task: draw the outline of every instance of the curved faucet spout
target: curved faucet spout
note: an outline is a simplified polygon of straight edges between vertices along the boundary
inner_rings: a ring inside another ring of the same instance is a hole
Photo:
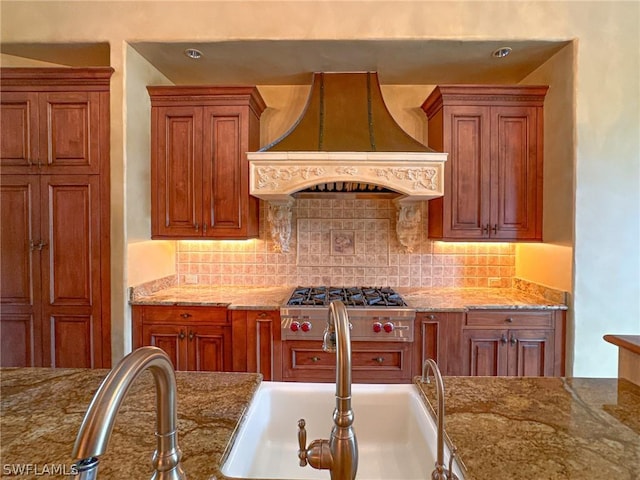
[[[153,375],[156,391],[157,420],[156,425],[157,448],[153,457],[153,465],[156,470],[151,479],[177,480],[186,478],[180,464],[181,453],[177,443],[177,390],[174,370],[171,361],[164,351],[156,347],[141,347],[123,358],[117,366],[113,368],[105,378],[92,399],[79,430],[73,450],[73,458],[78,461],[79,478],[95,478],[97,474],[98,462],[96,458],[105,453],[118,411],[132,384],[141,373],[148,369]]]
[[[351,354],[350,323],[345,305],[339,299],[330,303],[327,324],[324,334],[323,350],[336,353],[336,405],[333,416],[334,423],[329,440],[314,440],[307,448],[305,422],[302,418],[298,423],[299,432],[298,436],[300,467],[308,464],[317,469],[330,469],[330,480],[355,480],[358,463],[357,441],[353,427],[354,414],[351,405]]]

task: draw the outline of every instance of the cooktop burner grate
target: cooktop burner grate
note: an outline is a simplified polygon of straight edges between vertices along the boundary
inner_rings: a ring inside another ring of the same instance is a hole
[[[332,300],[341,300],[348,307],[402,307],[407,305],[399,294],[389,287],[297,287],[293,292],[287,303],[290,306],[328,306]]]

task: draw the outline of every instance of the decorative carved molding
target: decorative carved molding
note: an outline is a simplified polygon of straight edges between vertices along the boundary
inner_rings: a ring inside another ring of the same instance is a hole
[[[438,183],[438,169],[431,167],[389,167],[385,168],[377,168],[371,169],[376,173],[378,177],[382,177],[389,180],[393,177],[400,181],[412,183],[412,189],[416,190],[425,189],[431,191],[437,191],[440,187]]]
[[[318,184],[345,181],[372,184],[384,187],[406,197],[418,200],[426,200],[443,196],[444,168],[447,154],[434,152],[286,152],[248,152],[250,168],[250,194],[267,201],[283,201],[296,192]]]
[[[396,207],[396,232],[398,241],[404,248],[407,253],[411,253],[420,240],[421,212],[421,203],[417,201],[409,201],[398,199],[393,201]]]
[[[275,251],[285,253],[289,252],[291,233],[292,207],[294,203],[294,199],[290,198],[288,200],[282,201],[268,201],[268,221],[269,221],[271,237],[274,243],[274,247]]]

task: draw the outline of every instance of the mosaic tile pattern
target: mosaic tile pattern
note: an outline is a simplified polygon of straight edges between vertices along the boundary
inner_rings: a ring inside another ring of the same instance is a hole
[[[426,236],[427,208],[423,207],[423,237],[418,248],[412,253],[405,253],[395,237],[396,210],[390,199],[298,199],[293,210],[293,229],[290,253],[275,253],[269,236],[264,202],[261,202],[260,238],[246,241],[177,241],[177,271],[180,284],[241,285],[267,286],[278,285],[375,285],[417,287],[511,287],[515,271],[515,245],[505,243],[447,243],[430,241]],[[352,247],[337,247],[335,237],[339,231],[350,237],[353,232]],[[332,231],[334,239],[332,252]]]

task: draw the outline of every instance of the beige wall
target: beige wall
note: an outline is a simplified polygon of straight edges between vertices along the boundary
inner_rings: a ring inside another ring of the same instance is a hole
[[[639,111],[640,70],[638,50],[639,6],[638,2],[558,2],[538,1],[516,2],[485,1],[471,2],[391,1],[369,2],[328,1],[248,2],[221,1],[183,2],[85,2],[67,1],[37,2],[4,0],[1,4],[1,42],[110,42],[113,69],[111,110],[112,192],[112,306],[115,317],[125,309],[127,223],[129,200],[125,194],[127,159],[124,141],[126,118],[125,114],[124,77],[126,42],[133,40],[181,40],[216,41],[228,39],[354,39],[433,38],[466,40],[499,39],[529,39],[576,40],[575,75],[575,149],[574,258],[575,374],[583,376],[616,376],[617,351],[601,339],[603,333],[638,333],[640,329],[640,218]],[[114,359],[124,352],[122,325],[114,324]]]

